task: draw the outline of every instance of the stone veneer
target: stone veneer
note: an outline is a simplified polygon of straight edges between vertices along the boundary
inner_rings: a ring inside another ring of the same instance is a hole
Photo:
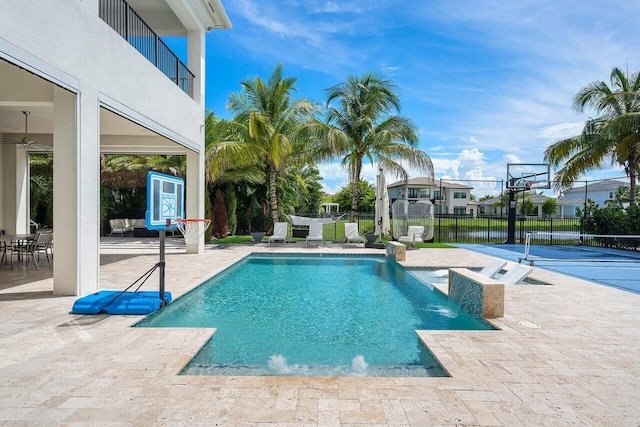
[[[404,244],[396,242],[388,242],[386,246],[386,257],[394,259],[396,261],[406,261],[406,247]]]
[[[474,317],[481,319],[485,318],[490,319],[504,316],[504,284],[474,271],[464,268],[451,268],[449,271],[449,283],[448,294],[449,298]]]

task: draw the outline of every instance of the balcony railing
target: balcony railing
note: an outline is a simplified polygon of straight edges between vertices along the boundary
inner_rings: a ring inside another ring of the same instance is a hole
[[[100,0],[99,7],[100,18],[110,26],[144,56],[191,97],[193,97],[193,85],[194,75],[189,70],[133,9],[125,0]]]

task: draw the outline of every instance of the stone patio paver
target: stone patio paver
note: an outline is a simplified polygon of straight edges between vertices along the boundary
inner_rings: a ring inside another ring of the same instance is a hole
[[[416,332],[453,377],[445,378],[206,377],[177,375],[216,329],[178,328],[131,328],[142,316],[84,316],[69,314],[75,297],[53,297],[49,266],[44,266],[38,273],[20,268],[12,271],[0,264],[0,424],[23,425],[251,425],[324,426],[337,425],[477,425],[528,426],[551,425],[640,426],[640,295],[534,268],[532,277],[553,285],[514,285],[505,288],[505,317],[491,321],[499,331],[421,331]],[[306,249],[298,246],[232,245],[225,248],[207,247],[203,255],[186,255],[180,241],[169,240],[167,260],[167,287],[176,298],[253,251],[328,253],[378,253],[382,251],[336,245]],[[104,289],[123,289],[157,262],[157,244],[151,239],[110,238],[102,241],[100,287]],[[437,267],[479,267],[487,263],[488,256],[460,249],[424,249],[408,251],[404,266]],[[155,275],[145,289],[157,287]]]

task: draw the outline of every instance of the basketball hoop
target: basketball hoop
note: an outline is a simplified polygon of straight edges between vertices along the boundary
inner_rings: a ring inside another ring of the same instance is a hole
[[[176,219],[174,222],[184,237],[185,243],[190,244],[197,244],[200,238],[205,232],[208,228],[211,222],[211,219]]]

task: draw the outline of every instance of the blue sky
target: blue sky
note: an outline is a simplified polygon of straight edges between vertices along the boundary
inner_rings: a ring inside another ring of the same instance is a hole
[[[284,75],[298,78],[296,95],[324,103],[326,88],[345,81],[348,75],[374,71],[395,83],[403,103],[401,113],[414,121],[419,129],[420,146],[433,160],[436,178],[497,180],[498,183],[468,183],[479,196],[500,191],[500,181],[506,178],[506,163],[541,163],[544,150],[551,142],[579,133],[589,114],[579,114],[571,109],[572,97],[582,87],[595,80],[608,81],[611,68],[615,66],[634,72],[640,68],[640,39],[637,32],[637,18],[640,14],[640,3],[633,1],[527,1],[412,1],[390,0],[382,2],[299,0],[222,0],[234,28],[214,31],[207,35],[206,107],[222,118],[229,118],[225,108],[229,93],[238,91],[240,80],[259,76],[266,79],[278,63],[283,63]],[[336,164],[321,164],[324,189],[332,193],[347,183],[347,173]],[[622,170],[605,165],[602,171],[588,174],[584,179],[624,176]],[[375,167],[363,170],[363,178],[375,183]]]

